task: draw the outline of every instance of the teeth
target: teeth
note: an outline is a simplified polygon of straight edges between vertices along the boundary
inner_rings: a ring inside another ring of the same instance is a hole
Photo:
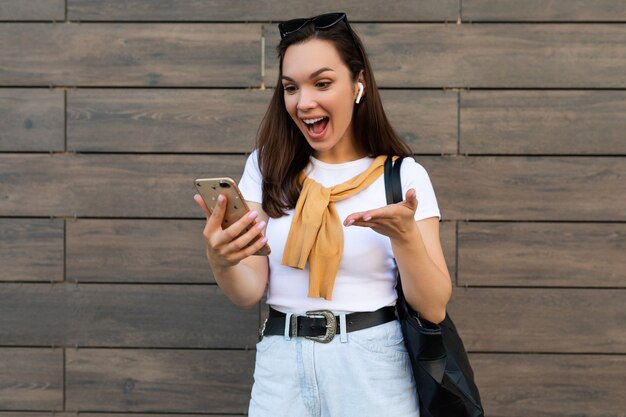
[[[313,124],[324,119],[326,117],[319,117],[321,118],[311,119],[301,119],[307,124]]]

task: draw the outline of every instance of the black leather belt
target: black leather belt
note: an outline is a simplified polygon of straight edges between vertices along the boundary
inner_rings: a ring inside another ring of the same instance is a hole
[[[289,337],[299,336],[319,342],[324,343],[330,342],[336,334],[340,334],[340,318],[328,310],[308,311],[305,316],[292,315],[290,319],[289,328]],[[346,315],[346,328],[348,332],[360,330],[382,324],[392,321],[396,319],[395,307],[387,306],[373,312],[361,312],[351,313]],[[269,316],[260,330],[260,336],[271,335],[284,335],[286,314],[278,311],[270,307]]]

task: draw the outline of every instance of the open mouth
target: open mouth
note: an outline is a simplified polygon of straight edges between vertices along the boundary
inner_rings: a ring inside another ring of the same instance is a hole
[[[327,116],[321,116],[323,117],[312,119],[302,119],[309,133],[314,136],[318,136],[322,134],[325,130],[327,126],[329,119]]]

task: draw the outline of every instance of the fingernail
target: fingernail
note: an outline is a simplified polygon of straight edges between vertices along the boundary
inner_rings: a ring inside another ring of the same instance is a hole
[[[256,211],[252,211],[248,214],[248,218],[250,219],[254,219],[258,216],[258,212]]]
[[[267,243],[268,239],[268,237],[262,237],[264,238],[260,239],[262,243]]]
[[[263,230],[264,226],[265,228],[266,223],[267,222],[263,221],[259,223],[258,223],[256,227],[260,230]]]
[[[225,197],[221,194],[219,196],[218,194],[217,200],[218,204],[222,204],[224,201]]]
[[[371,220],[372,217],[371,216],[367,216],[363,218],[364,221],[368,221]]]
[[[348,227],[352,225],[355,221],[356,220],[352,219],[346,223],[345,226]]]

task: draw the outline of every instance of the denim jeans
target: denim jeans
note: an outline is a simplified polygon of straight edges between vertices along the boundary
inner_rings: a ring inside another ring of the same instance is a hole
[[[417,395],[409,358],[404,345],[399,322],[393,321],[384,324],[342,335],[337,335],[330,343],[324,344],[300,337],[266,336],[257,344],[256,363],[249,412],[249,417],[419,417],[419,412]]]

